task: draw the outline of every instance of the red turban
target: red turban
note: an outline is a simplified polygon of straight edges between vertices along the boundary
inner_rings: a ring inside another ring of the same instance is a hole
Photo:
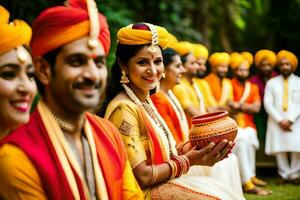
[[[33,31],[33,37],[31,43],[32,52],[34,56],[41,56],[45,54],[50,51],[76,40],[89,35],[90,28],[89,17],[86,2],[85,0],[69,0],[66,6],[58,6],[46,9],[35,20],[32,27]],[[99,21],[100,25],[99,36],[98,38],[104,49],[106,54],[108,54],[110,46],[110,35],[108,25],[106,19],[103,15],[99,13]]]
[[[30,41],[32,33],[30,26],[28,24],[21,20],[15,20],[11,23],[9,23],[9,14],[7,10],[4,7],[0,6],[0,54],[7,52],[12,49],[24,44],[28,45]]]

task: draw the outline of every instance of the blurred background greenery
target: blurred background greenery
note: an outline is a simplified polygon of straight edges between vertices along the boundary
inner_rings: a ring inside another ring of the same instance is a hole
[[[109,65],[113,62],[116,43],[116,33],[120,27],[136,22],[144,21],[164,26],[180,40],[187,40],[191,42],[197,42],[205,44],[211,52],[218,51],[225,51],[229,52],[247,50],[253,53],[262,48],[266,48],[277,52],[282,49],[286,49],[295,53],[300,59],[300,37],[298,36],[300,32],[300,0],[284,0],[279,1],[271,0],[154,0],[148,1],[126,0],[96,0],[99,10],[106,15],[111,30],[112,44],[109,59]],[[11,18],[20,18],[25,20],[29,23],[45,8],[50,6],[62,4],[64,0],[1,0],[0,4],[5,6],[11,12]]]

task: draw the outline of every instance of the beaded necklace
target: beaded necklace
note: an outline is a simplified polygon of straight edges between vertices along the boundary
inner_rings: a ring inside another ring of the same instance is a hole
[[[124,89],[129,98],[137,105],[142,106],[151,117],[154,121],[157,126],[161,129],[165,136],[167,140],[168,144],[168,148],[169,156],[177,155],[176,154],[176,150],[174,150],[173,145],[175,148],[175,143],[171,133],[165,122],[163,120],[159,114],[157,110],[148,96],[146,98],[143,102],[140,101],[134,93],[127,85],[123,84],[122,85],[122,86]]]

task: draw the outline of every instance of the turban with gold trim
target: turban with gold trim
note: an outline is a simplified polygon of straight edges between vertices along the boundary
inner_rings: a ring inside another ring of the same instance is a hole
[[[58,6],[46,9],[41,13],[33,23],[32,30],[33,28],[33,37],[31,43],[32,52],[34,56],[41,56],[55,49],[74,41],[86,36],[89,36],[90,30],[90,23],[86,0],[70,0],[67,2],[67,6]],[[100,27],[98,38],[103,47],[106,54],[108,54],[110,46],[110,34],[108,26],[106,19],[100,12],[98,16]]]
[[[4,53],[8,51],[21,45],[29,45],[30,40],[32,35],[32,32],[30,27],[28,24],[21,20],[15,20],[11,23],[9,23],[9,13],[4,7],[0,6],[0,54]]]
[[[244,63],[242,62],[247,62],[245,58],[244,60],[243,56],[237,52],[234,52],[230,54],[230,60],[229,64],[232,69],[236,69],[238,67],[242,64]],[[247,69],[249,66],[250,65],[247,65]]]
[[[183,41],[179,41],[181,42],[176,42],[178,43],[174,44],[173,49],[178,52],[180,56],[182,56],[186,55],[190,53],[192,53],[193,49],[193,47],[191,43],[189,42]]]
[[[276,54],[272,51],[264,49],[257,51],[254,57],[254,61],[256,66],[259,67],[260,63],[264,60],[266,59],[272,66],[275,66],[276,62]]]
[[[208,50],[204,45],[200,44],[192,44],[193,46],[193,53],[196,58],[200,58],[201,57],[205,59],[206,61],[208,57]]]
[[[277,64],[283,59],[285,58],[286,59],[289,61],[293,69],[293,71],[295,71],[297,67],[298,63],[298,60],[296,56],[292,52],[285,50],[281,50],[277,55]]]
[[[152,44],[154,38],[152,37],[156,37],[156,36],[154,36],[151,30],[150,26],[154,28],[156,33],[153,33],[158,35],[157,36],[157,41],[158,39],[157,44],[164,49],[164,48],[168,47],[169,35],[168,31],[165,28],[147,23],[141,23],[141,29],[137,28],[137,29],[133,28],[133,24],[131,24],[127,26],[120,29],[117,34],[118,43],[120,44],[127,45],[137,45]],[[147,25],[148,29],[143,28],[144,25]]]
[[[221,64],[225,64],[228,65],[230,61],[230,55],[228,53],[224,52],[216,52],[212,54],[209,58],[209,62],[211,66],[212,67],[216,67]]]
[[[253,63],[253,56],[250,52],[246,51],[244,51],[239,54],[242,56],[243,56],[243,58],[247,60],[249,64],[250,67]]]

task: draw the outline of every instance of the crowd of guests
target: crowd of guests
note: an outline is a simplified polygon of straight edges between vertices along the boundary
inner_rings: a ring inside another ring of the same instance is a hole
[[[264,188],[268,183],[256,177],[255,168],[255,153],[259,146],[256,127],[257,123],[266,123],[266,154],[276,156],[278,171],[283,183],[300,184],[300,136],[298,132],[300,109],[297,105],[300,101],[299,77],[294,74],[298,63],[297,57],[291,52],[283,50],[276,54],[269,50],[261,50],[255,53],[254,58],[250,52],[233,53],[215,52],[210,55],[206,47],[202,45],[179,41],[163,27],[147,23],[135,23],[122,28],[118,31],[117,38],[116,60],[109,73],[106,60],[110,47],[110,35],[105,16],[99,13],[94,0],[68,0],[65,6],[46,8],[34,21],[31,27],[22,20],[9,21],[9,12],[0,5],[0,173],[0,199],[143,199],[200,199],[211,200],[222,199],[227,200],[244,199],[243,192],[259,195],[270,195],[271,191]],[[189,140],[189,130],[192,125],[191,119],[196,116],[225,109],[236,121],[239,127],[235,142],[223,140],[216,143],[212,142],[202,149],[194,147]],[[253,62],[259,71],[257,75],[249,77],[249,71]],[[40,97],[36,106],[32,109],[32,104],[38,92]],[[233,79],[226,78],[230,67],[233,73]],[[260,113],[258,120],[253,117],[255,113]],[[210,67],[210,73],[207,73],[207,60]],[[278,67],[279,73],[274,72],[274,66]]]

